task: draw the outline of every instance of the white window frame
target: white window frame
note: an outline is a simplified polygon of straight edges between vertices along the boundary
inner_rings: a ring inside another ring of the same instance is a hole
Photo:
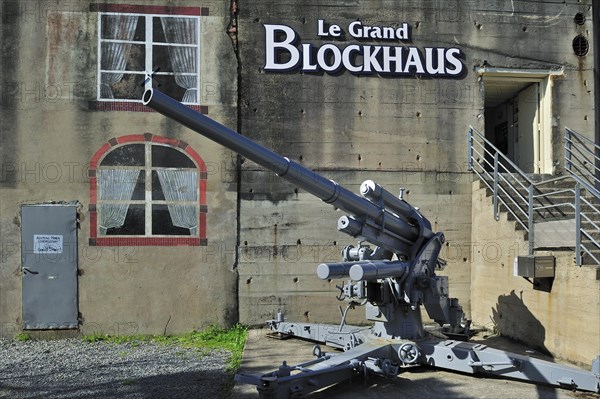
[[[102,200],[101,185],[98,181],[98,191],[97,208],[99,213],[102,203],[126,203],[130,205],[145,205],[145,226],[143,235],[129,235],[101,234],[100,227],[100,223],[97,224],[97,237],[122,238],[147,237],[155,237],[172,238],[183,237],[198,238],[200,234],[199,228],[196,235],[152,234],[152,206],[157,205],[180,204],[195,206],[200,214],[200,184],[198,178],[196,182],[196,200],[192,201],[180,201],[158,200],[152,198],[153,191],[152,186],[152,171],[159,170],[196,170],[200,177],[200,169],[193,158],[179,148],[170,145],[151,142],[130,142],[122,145],[113,147],[104,156],[97,166],[97,170],[119,169],[138,170],[144,172],[144,189],[145,195],[143,200],[136,200],[130,199],[125,201],[107,200]],[[124,146],[131,145],[139,145],[144,144],[144,166],[101,166],[102,162],[112,151]],[[156,167],[152,166],[152,146],[161,146],[170,148],[178,151],[192,162],[196,168],[168,167]]]
[[[97,48],[98,52],[97,71],[97,101],[108,102],[132,102],[143,103],[142,99],[111,99],[101,98],[101,73],[123,73],[123,71],[101,70],[102,60],[101,61],[102,53],[101,48],[102,42],[108,42],[127,43],[135,45],[145,44],[145,71],[125,71],[124,74],[138,74],[145,79],[151,75],[156,66],[152,65],[153,45],[185,47],[193,47],[197,49],[197,73],[182,73],[178,75],[196,75],[197,88],[196,89],[198,94],[196,103],[184,103],[191,105],[200,105],[200,79],[201,75],[200,70],[200,48],[201,26],[201,20],[199,16],[194,16],[171,14],[160,14],[128,13],[110,12],[99,12],[97,17],[98,37],[97,35],[98,44]],[[195,19],[198,27],[197,32],[196,44],[177,44],[162,42],[153,42],[153,37],[152,22],[154,17],[163,18],[188,18]],[[145,42],[108,39],[102,39],[102,16],[106,15],[135,16],[144,17],[145,25]],[[157,76],[164,75],[169,75],[174,76],[176,72],[165,72],[159,71],[153,74]],[[152,88],[152,80],[148,79],[145,84],[145,89]]]

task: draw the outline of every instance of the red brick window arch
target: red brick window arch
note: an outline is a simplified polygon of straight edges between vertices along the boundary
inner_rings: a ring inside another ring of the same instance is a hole
[[[198,246],[207,244],[206,235],[206,167],[201,157],[186,143],[180,140],[145,133],[138,135],[129,135],[111,139],[94,154],[90,163],[90,245],[105,246]]]

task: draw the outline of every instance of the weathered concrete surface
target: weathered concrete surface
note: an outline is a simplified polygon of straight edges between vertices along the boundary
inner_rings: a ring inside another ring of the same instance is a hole
[[[600,353],[600,282],[597,278],[596,267],[582,267],[574,266],[573,251],[559,252],[535,251],[537,255],[556,255],[556,275],[550,292],[534,290],[531,283],[514,275],[513,262],[516,256],[527,255],[528,243],[524,240],[522,231],[515,232],[515,222],[508,220],[505,212],[497,223],[493,218],[491,198],[486,196],[486,189],[480,189],[477,181],[473,185],[474,192],[473,209],[473,242],[472,281],[472,315],[474,323],[495,328],[503,335],[517,339],[535,347],[551,352],[554,356],[587,365]]]
[[[468,206],[470,195],[467,179],[461,181],[463,150],[458,150],[457,132],[466,130],[468,123],[460,117],[472,113],[473,97],[464,97],[456,104],[446,104],[441,98],[447,82],[406,79],[382,79],[375,77],[357,77],[347,73],[336,76],[316,74],[256,74],[264,57],[264,49],[254,44],[264,38],[264,23],[284,23],[296,29],[300,36],[319,43],[315,37],[316,21],[320,18],[343,25],[358,17],[375,24],[379,21],[399,21],[413,12],[411,19],[425,17],[420,5],[401,6],[390,1],[389,6],[364,2],[324,2],[314,7],[301,2],[278,4],[263,0],[240,12],[240,54],[243,64],[241,94],[247,99],[242,106],[243,133],[290,158],[314,169],[356,192],[362,180],[373,179],[394,193],[401,187],[408,188],[407,200],[421,208],[437,229],[445,229],[449,243],[468,241],[470,210]],[[336,233],[335,226],[340,213],[332,212],[331,207],[294,192],[295,187],[279,182],[268,173],[260,172],[245,163],[242,176],[241,243],[248,242],[248,248],[243,247],[239,270],[242,284],[251,277],[253,285],[240,289],[240,319],[251,324],[258,322],[262,314],[272,314],[284,304],[289,317],[301,318],[307,312],[320,322],[332,322],[338,316],[337,305],[327,300],[335,285],[319,282],[314,274],[316,264],[331,259],[343,246],[356,243],[352,238]],[[316,259],[284,260],[287,269],[283,287],[271,276],[257,277],[255,263],[260,263],[260,271],[268,274],[269,262],[245,262],[243,255],[263,250],[261,242],[273,248],[278,259],[284,251],[316,253],[314,248],[320,248]],[[468,270],[448,267],[454,283],[453,292],[468,310],[469,302],[468,285],[470,278]],[[290,272],[301,274],[299,283],[290,291],[285,283]],[[298,209],[299,218],[289,217],[291,207]],[[266,297],[272,299],[265,304],[255,300]],[[476,80],[462,83],[477,86]],[[299,297],[297,291],[311,294]],[[448,118],[438,118],[440,112]],[[344,13],[338,12],[343,4]]]
[[[361,379],[354,381],[346,381],[306,396],[312,398],[338,398],[342,399],[361,398],[425,398],[429,399],[450,398],[478,398],[501,399],[527,398],[550,399],[585,398],[596,398],[597,394],[577,393],[551,387],[491,378],[475,377],[469,375],[424,368],[416,368],[402,373],[396,378],[387,378],[371,376],[366,383]],[[294,339],[280,341],[265,337],[266,330],[257,329],[250,331],[244,354],[240,373],[260,374],[275,370],[285,360],[290,365],[296,364],[313,359],[312,352],[312,343]],[[486,344],[501,349],[509,350],[521,354],[526,354],[529,348],[495,337],[484,340]],[[258,393],[253,385],[236,384],[230,398],[259,398]]]
[[[21,298],[19,207],[24,203],[79,199],[84,210],[80,233],[80,306],[83,333],[143,333],[181,332],[216,322],[238,321],[258,325],[282,308],[290,319],[324,322],[337,322],[336,281],[318,281],[314,272],[318,262],[337,260],[340,248],[355,241],[334,231],[339,212],[246,161],[238,179],[235,154],[156,114],[133,112],[107,112],[91,110],[97,91],[97,13],[89,11],[92,1],[30,1],[2,1],[0,35],[2,50],[0,152],[0,335],[13,336],[20,328]],[[441,256],[447,260],[450,289],[476,321],[486,324],[499,297],[526,290],[524,283],[492,273],[473,259],[484,246],[492,258],[495,247],[487,235],[496,231],[497,225],[482,224],[475,232],[472,228],[473,214],[483,210],[471,207],[472,176],[466,170],[465,132],[470,124],[483,131],[485,88],[476,70],[481,67],[565,70],[553,83],[552,158],[558,172],[563,168],[563,133],[565,125],[593,136],[593,45],[585,58],[573,55],[572,37],[592,32],[590,2],[405,1],[325,0],[308,4],[302,0],[238,2],[238,55],[226,31],[230,23],[230,0],[170,1],[173,6],[209,7],[209,16],[202,16],[201,103],[209,107],[209,116],[263,144],[334,179],[356,192],[363,179],[374,179],[393,192],[406,186],[406,199],[419,208],[448,239]],[[90,157],[112,137],[146,132],[185,140],[207,163],[208,247],[89,247],[89,178],[87,173]],[[264,23],[287,24],[305,40],[317,44],[325,40],[316,36],[318,18],[344,26],[358,18],[372,25],[408,22],[416,47],[461,47],[468,75],[459,80],[400,78],[338,74],[264,74]],[[546,347],[577,347],[579,343],[567,341],[566,334],[584,324],[576,303],[559,296],[542,310],[545,331],[565,331]],[[580,289],[585,302],[593,303],[596,286],[588,287],[588,276],[568,269],[569,291]],[[579,11],[588,18],[584,25],[575,25],[572,17]],[[348,322],[362,322],[362,311],[355,311]],[[165,6],[165,1],[149,0],[143,4]],[[242,228],[237,247],[237,222]],[[513,265],[504,259],[505,271]]]
[[[185,332],[214,323],[228,324],[237,322],[237,277],[234,268],[236,249],[237,201],[234,154],[156,113],[92,110],[97,95],[98,13],[90,11],[90,2],[47,2],[27,1],[1,3],[2,65],[0,69],[2,111],[0,158],[0,336],[13,336],[21,329],[21,306],[20,205],[26,203],[78,200],[82,205],[79,235],[79,308],[82,334],[103,333],[107,334],[168,333]],[[207,212],[208,247],[131,246],[115,247],[90,246],[90,182],[88,171],[91,158],[110,138],[143,133],[184,140],[197,152],[207,165]],[[229,22],[229,2],[222,1],[199,5],[197,1],[176,1],[170,5],[197,7],[209,6],[209,16],[202,17],[201,69],[202,73],[201,104],[207,106],[211,117],[233,128],[237,125],[237,99],[236,60],[225,27]],[[164,1],[148,1],[143,4],[165,6]]]
[[[335,323],[339,321],[338,301],[334,298],[340,291],[335,287],[342,284],[342,280],[322,281],[316,277],[316,265],[325,262],[336,262],[340,260],[340,252],[344,245],[358,245],[354,239],[336,231],[337,220],[343,213],[305,193],[300,193],[288,201],[280,201],[275,205],[256,200],[248,203],[244,213],[246,222],[242,235],[240,255],[240,320],[251,325],[262,324],[265,319],[271,318],[282,308],[290,319]],[[463,205],[470,200],[470,192],[461,192],[460,187],[454,187],[452,194],[440,190],[440,186],[420,182],[420,177],[405,176],[406,187],[412,187],[406,199],[414,204],[437,198],[439,199],[420,209],[431,221],[434,229],[439,230],[444,225],[451,225],[453,216],[462,215],[461,220],[468,220],[470,216]],[[448,241],[442,252],[442,257],[454,265],[447,270],[451,273],[452,289],[451,294],[458,297],[468,313],[469,296],[468,283],[470,277],[465,246],[461,246],[461,236],[469,227],[468,223],[460,223],[459,232],[452,229],[444,230]],[[356,173],[355,182],[343,182],[351,191],[358,192],[360,183],[368,178],[369,172]],[[360,309],[350,313],[350,323],[364,322],[364,312]],[[394,178],[394,173],[380,174],[379,182],[384,185]],[[430,182],[435,181],[437,174],[429,174],[423,178]],[[428,191],[425,195],[414,190],[418,185]],[[395,185],[390,182],[387,187]]]
[[[558,172],[563,166],[563,126],[572,126],[588,135],[593,131],[593,96],[589,88],[593,78],[591,54],[580,59],[573,54],[572,41],[575,35],[591,29],[591,22],[576,27],[572,17],[579,11],[590,17],[589,2],[573,3],[426,1],[411,2],[323,1],[311,6],[301,1],[281,3],[263,0],[239,7],[239,37],[242,85],[240,106],[242,133],[289,158],[315,169],[355,191],[366,177],[377,181],[394,193],[402,186],[408,190],[407,200],[422,209],[437,230],[445,233],[448,243],[442,254],[447,260],[451,295],[459,298],[467,314],[471,314],[471,288],[472,242],[482,239],[471,234],[471,175],[467,172],[465,134],[470,124],[483,132],[485,87],[476,70],[481,67],[551,70],[564,69],[564,74],[553,81],[552,162]],[[240,222],[240,321],[256,325],[283,308],[291,319],[334,323],[338,317],[337,303],[330,301],[337,282],[320,282],[314,275],[315,266],[321,262],[331,260],[343,246],[356,243],[350,238],[335,231],[335,223],[340,214],[294,187],[247,162],[242,167]],[[284,24],[295,30],[303,41],[318,46],[331,41],[342,47],[357,41],[347,35],[341,40],[316,36],[318,19],[344,26],[357,19],[374,26],[407,21],[411,27],[412,45],[438,47],[456,46],[464,50],[467,75],[459,80],[421,79],[410,77],[355,76],[347,72],[333,75],[291,72],[283,74],[263,72],[265,24]],[[357,314],[352,321],[362,321],[362,315]]]

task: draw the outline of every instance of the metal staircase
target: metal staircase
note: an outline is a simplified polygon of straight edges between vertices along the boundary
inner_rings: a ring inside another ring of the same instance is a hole
[[[600,169],[595,165],[600,159],[596,154],[600,154],[600,148],[588,139],[567,128],[565,139],[565,156],[566,174],[559,177],[527,174],[522,171],[504,154],[499,150],[477,130],[471,127],[468,132],[468,167],[479,179],[481,187],[485,187],[493,202],[494,216],[498,221],[501,212],[506,212],[509,220],[514,220],[516,229],[525,231],[525,238],[528,242],[530,255],[541,249],[572,249],[575,253],[575,264],[579,266],[586,265],[600,265],[600,192],[596,188],[600,182],[595,176]]]

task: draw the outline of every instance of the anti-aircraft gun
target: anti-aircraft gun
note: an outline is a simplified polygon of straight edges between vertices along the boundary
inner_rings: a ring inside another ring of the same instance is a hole
[[[339,325],[329,325],[287,322],[282,312],[267,322],[274,333],[312,340],[345,351],[336,353],[324,353],[318,345],[313,348],[314,360],[292,367],[285,363],[273,372],[262,375],[236,375],[236,381],[256,385],[262,397],[285,398],[314,391],[350,378],[355,374],[371,372],[395,377],[406,367],[425,365],[472,374],[481,373],[600,393],[600,356],[593,362],[592,373],[582,370],[491,348],[485,345],[465,342],[461,337],[467,337],[469,325],[457,300],[448,296],[448,278],[434,273],[446,263],[438,257],[445,239],[442,232],[433,232],[430,222],[414,207],[369,179],[360,186],[360,196],[303,166],[275,153],[154,89],[147,89],[143,97],[144,104],[267,169],[348,214],[339,218],[337,225],[338,230],[374,245],[375,249],[362,245],[344,247],[342,262],[321,264],[316,269],[320,279],[348,279],[340,288],[340,298],[350,301]],[[365,305],[367,319],[374,322],[373,327],[356,327],[345,324],[348,309],[357,305]],[[426,334],[419,309],[422,304],[430,317],[444,328],[447,339]]]

